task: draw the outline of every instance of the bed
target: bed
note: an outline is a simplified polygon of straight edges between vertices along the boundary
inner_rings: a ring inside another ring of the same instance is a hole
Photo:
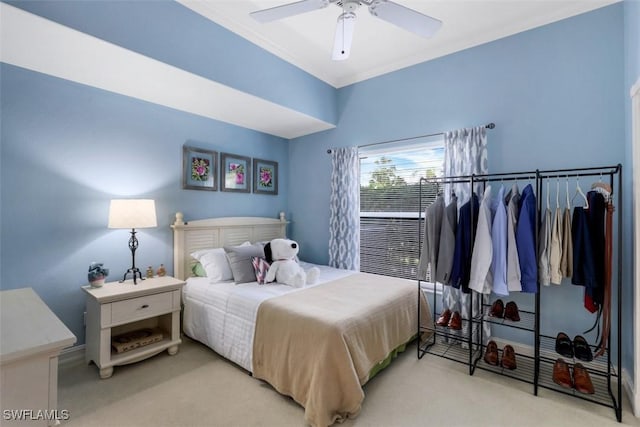
[[[291,397],[305,409],[305,421],[314,426],[327,426],[358,414],[364,398],[362,386],[414,337],[418,329],[418,304],[420,304],[421,326],[430,326],[432,321],[427,303],[416,284],[406,280],[321,266],[318,283],[300,289],[276,283],[259,284],[254,276],[242,278],[236,267],[246,268],[246,259],[234,258],[235,250],[242,253],[253,250],[271,239],[285,237],[287,221],[282,213],[278,219],[255,217],[214,218],[186,222],[179,212],[174,223],[174,275],[188,282],[183,289],[183,330],[186,335],[205,344],[219,354],[249,372],[256,378],[268,382],[280,393]],[[220,273],[221,253],[226,254],[235,276],[231,278],[226,270]],[[203,276],[202,265],[207,265],[206,277],[194,277],[194,273]],[[203,253],[216,258],[215,262],[203,258]],[[300,261],[305,270],[313,265]]]

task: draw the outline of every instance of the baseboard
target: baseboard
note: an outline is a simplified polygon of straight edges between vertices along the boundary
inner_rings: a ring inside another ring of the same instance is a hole
[[[635,394],[635,387],[634,383],[633,378],[627,370],[623,368],[621,374],[623,389],[627,396],[628,400],[631,405],[631,411],[635,417],[640,417],[640,396]]]
[[[62,350],[59,356],[58,361],[59,365],[64,365],[73,363],[77,363],[81,361],[84,361],[85,357],[85,344],[75,346]]]

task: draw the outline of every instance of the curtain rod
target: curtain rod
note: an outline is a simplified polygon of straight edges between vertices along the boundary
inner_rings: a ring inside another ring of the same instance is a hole
[[[373,146],[383,144],[398,142],[408,141],[410,140],[422,138],[434,136],[444,135],[445,132],[437,132],[439,133],[434,133],[405,138],[385,141],[367,144],[359,145],[358,148]],[[496,125],[492,122],[484,126],[484,127],[488,129],[494,129]],[[327,152],[328,154],[332,153],[332,149],[328,149]]]

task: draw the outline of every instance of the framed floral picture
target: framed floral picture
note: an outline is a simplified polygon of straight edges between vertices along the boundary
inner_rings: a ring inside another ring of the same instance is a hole
[[[183,189],[204,190],[217,191],[217,165],[218,153],[214,151],[202,149],[186,145],[183,145]]]
[[[221,191],[238,192],[251,192],[251,159],[248,157],[225,153],[221,153],[220,156],[221,167],[220,171]]]
[[[253,193],[276,195],[278,194],[278,162],[253,158],[253,174],[254,178],[253,185]]]

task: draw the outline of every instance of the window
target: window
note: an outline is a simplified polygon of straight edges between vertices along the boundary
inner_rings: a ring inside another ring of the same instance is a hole
[[[436,197],[438,190],[434,185],[422,185],[422,206],[420,206],[420,177],[442,176],[444,163],[444,145],[442,137],[386,144],[361,148],[360,153],[360,271],[416,280],[419,258],[419,240],[423,235],[423,221],[419,221],[419,215]]]

